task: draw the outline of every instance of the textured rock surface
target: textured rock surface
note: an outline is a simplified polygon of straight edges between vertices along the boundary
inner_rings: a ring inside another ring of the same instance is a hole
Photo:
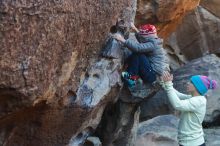
[[[54,97],[56,93],[60,96],[66,95],[69,89],[75,93],[78,87],[81,75],[84,73],[88,65],[98,57],[98,53],[111,25],[115,23],[118,17],[124,12],[123,17],[132,19],[132,1],[113,1],[109,2],[95,1],[49,1],[40,1],[1,1],[1,33],[0,37],[1,53],[1,60],[0,64],[1,72],[0,86],[1,88],[14,90],[20,93],[27,103],[31,104],[38,99],[41,100],[47,100]]]
[[[183,67],[179,69],[174,72],[174,87],[178,90],[183,93],[186,93],[185,85],[189,78],[193,75],[200,74],[209,76],[211,78],[216,79],[219,84],[220,80],[218,73],[219,75],[220,69],[220,59],[214,55],[208,55],[201,58],[197,59],[194,60]],[[162,90],[156,93],[156,95],[150,99],[142,103],[141,108],[141,116],[140,114],[141,119],[146,119],[154,117],[158,115],[171,113],[175,113],[171,107],[166,96],[166,93]],[[207,109],[205,118],[205,122],[213,122],[219,118],[220,114],[219,110],[220,104],[219,100],[220,90],[210,91],[207,95]]]
[[[209,10],[211,12],[218,17],[220,17],[220,7],[219,9],[220,1],[218,0],[201,0],[200,5],[205,8]]]
[[[94,64],[88,72],[87,75],[89,77],[85,77],[84,81],[83,82],[80,86],[78,90],[76,95],[76,99],[74,102],[78,105],[82,107],[95,107],[100,101],[104,99],[106,95],[110,92],[111,88],[115,86],[120,84],[120,75],[118,71],[121,67],[121,60],[117,59],[113,59],[112,61],[105,59],[101,59],[101,60]]]
[[[83,146],[102,146],[102,144],[100,140],[98,139],[100,138],[94,137],[88,137],[87,140]]]
[[[138,130],[136,146],[144,146],[148,145],[155,146],[178,146],[177,137],[177,131],[178,123],[179,119],[177,117],[170,115],[165,115],[163,116],[159,116],[144,122],[141,122],[138,128]],[[219,127],[214,127],[207,129],[203,129],[204,131],[204,135],[205,141],[207,146],[219,146],[220,142],[219,138],[220,134],[220,130]]]
[[[197,7],[194,11],[186,15],[183,19],[182,23],[178,27],[176,32],[171,34],[171,36],[166,40],[165,47],[169,49],[171,53],[169,54],[173,54],[173,59],[176,60],[177,64],[183,64],[190,60],[195,59],[201,57],[206,54],[212,53],[219,54],[220,52],[220,41],[219,43],[220,36],[218,35],[220,31],[220,17],[214,14],[213,11],[217,10],[218,8],[220,12],[220,9],[217,4],[216,7],[211,7],[208,9],[203,8],[202,6]]]
[[[185,14],[191,10],[192,10],[198,5],[200,0],[165,0],[167,1],[161,0],[139,0],[137,6],[137,10],[136,17],[135,21],[137,24],[150,23],[158,24],[159,33],[161,37],[167,37],[170,33],[170,32],[174,31],[176,27],[179,23]]]
[[[219,146],[220,144],[220,127],[214,127],[212,128],[206,129],[204,130],[205,136],[205,140],[207,144],[205,145],[210,146]]]
[[[120,17],[127,21],[134,18],[134,14],[135,0],[105,1],[96,0],[82,1],[45,1],[40,0],[36,1],[0,1],[1,6],[0,17],[0,44],[1,48],[0,75],[0,133],[0,143],[5,146],[14,145],[40,145],[44,146],[53,145],[71,145],[83,143],[87,136],[91,134],[98,125],[105,107],[107,103],[117,100],[117,94],[119,89],[120,79],[118,71],[121,66],[121,60],[98,59],[101,47],[109,31],[109,29],[116,21]]]
[[[167,115],[163,116],[159,116],[147,121],[143,122],[140,123],[138,129],[136,146],[146,146],[150,145],[155,146],[178,146],[177,139],[177,133],[178,121],[177,117],[170,115]]]
[[[119,99],[117,103],[113,105],[109,105],[106,109],[103,115],[102,120],[98,128],[97,129],[96,134],[101,139],[103,146],[134,146],[136,139],[137,127],[139,123],[139,119],[140,109],[138,105],[134,103],[127,103],[120,100]]]

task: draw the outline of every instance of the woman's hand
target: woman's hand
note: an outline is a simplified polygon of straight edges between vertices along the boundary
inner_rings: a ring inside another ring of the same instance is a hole
[[[161,80],[165,82],[172,81],[173,79],[173,75],[171,74],[167,71],[165,71],[162,76],[163,77],[160,77]]]
[[[114,38],[119,41],[124,43],[126,41],[122,35],[118,34],[114,34],[113,37]]]

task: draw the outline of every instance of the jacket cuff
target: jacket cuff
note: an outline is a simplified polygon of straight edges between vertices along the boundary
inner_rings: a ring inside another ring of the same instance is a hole
[[[172,81],[167,81],[169,82],[164,82],[164,89],[167,90],[173,89],[173,85]]]

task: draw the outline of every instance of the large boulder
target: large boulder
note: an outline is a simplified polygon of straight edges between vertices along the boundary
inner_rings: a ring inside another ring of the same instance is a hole
[[[170,115],[165,115],[163,116],[159,116],[144,122],[141,122],[139,125],[137,133],[137,141],[135,146],[146,146],[150,145],[157,146],[178,146],[177,139],[177,135],[178,119],[177,117]]]
[[[121,69],[121,59],[115,59],[99,58],[100,50],[108,33],[110,28],[116,21],[119,17],[128,22],[134,19],[136,0],[117,0],[105,2],[98,0],[80,1],[62,0],[44,1],[40,0],[34,1],[22,1],[1,1],[0,20],[0,44],[1,48],[0,61],[0,130],[0,145],[39,145],[43,146],[54,145],[71,145],[83,143],[87,137],[93,133],[100,121],[106,105],[117,100],[117,94],[119,90],[120,80],[119,70]]]
[[[220,30],[220,18],[217,14],[213,13],[218,10],[219,12],[220,10],[220,9],[216,3],[216,7],[211,7],[215,4],[212,4],[213,0],[209,1],[211,2],[212,6],[209,6],[209,3],[201,4],[201,6],[199,6],[193,11],[188,14],[184,17],[182,22],[177,28],[176,32],[172,33],[169,38],[165,41],[165,48],[168,49],[174,61],[175,62],[180,65],[184,64],[189,61],[203,56],[203,55],[211,53],[219,54],[220,52],[220,43],[219,41],[220,37],[218,34]],[[208,7],[210,8],[205,8]]]
[[[218,17],[220,17],[220,7],[219,9],[220,1],[218,0],[201,0],[200,5],[211,12]]]
[[[137,7],[137,11],[135,19],[136,24],[140,24],[149,23],[158,24],[159,35],[164,38],[169,36],[170,32],[175,31],[175,30],[177,26],[181,21],[184,16],[188,12],[192,10],[198,5],[200,0],[165,0],[167,1],[159,0],[138,0]]]
[[[110,28],[120,16],[126,21],[130,21],[135,13],[132,6],[135,6],[135,0],[123,1],[113,1],[105,3],[99,0],[81,1],[61,1],[63,0],[45,1],[40,0],[38,1],[5,1],[1,2],[1,28],[0,43],[1,47],[0,76],[0,86],[1,90],[9,90],[10,96],[20,104],[24,104],[28,106],[35,104],[43,100],[56,100],[54,96],[63,97],[70,91],[76,93],[79,86],[81,77],[85,74],[85,70],[98,58],[99,51]]]
[[[136,146],[144,146],[148,145],[159,146],[178,146],[177,135],[177,129],[179,120],[177,117],[170,115],[162,115],[164,116],[159,116],[144,122],[141,122],[138,127],[137,139]],[[218,127],[212,127],[207,129],[203,129],[205,141],[207,146],[219,146],[220,142],[220,128]]]
[[[213,55],[208,55],[201,58],[193,60],[184,66],[174,72],[174,87],[179,91],[183,93],[186,93],[186,84],[189,79],[192,75],[195,75],[200,74],[208,76],[213,79],[217,80],[218,83],[220,83],[219,73],[220,71],[220,60],[217,56]],[[172,108],[167,98],[165,91],[161,90],[155,95],[155,96],[147,100],[141,104],[141,113],[140,117],[143,121],[144,120],[163,114],[176,113]],[[220,115],[219,110],[220,105],[219,100],[220,90],[216,89],[218,90],[210,90],[207,95],[207,109],[205,118],[204,122],[215,122],[215,120],[218,120]]]
[[[102,119],[95,133],[101,140],[103,145],[104,146],[134,146],[136,141],[136,135],[138,127],[139,122],[140,108],[137,104],[124,102],[122,100],[118,100],[116,104],[112,104],[108,106],[107,107],[104,112]]]
[[[220,127],[211,127],[213,128],[204,129],[205,138],[206,144],[208,146],[219,146],[220,144]]]

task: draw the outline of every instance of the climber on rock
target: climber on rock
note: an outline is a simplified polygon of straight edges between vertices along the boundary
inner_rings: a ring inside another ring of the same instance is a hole
[[[197,75],[191,77],[189,82],[187,84],[187,92],[191,95],[186,95],[179,92],[175,89],[173,87],[173,82],[172,84],[173,76],[168,72],[164,72],[163,76],[161,77],[162,83],[161,81],[162,86],[167,93],[168,97],[169,100],[172,106],[177,110],[181,111],[180,119],[178,129],[178,139],[180,146],[205,146],[204,135],[202,125],[202,123],[204,119],[206,111],[206,103],[207,101],[204,95],[206,94],[209,89],[216,89],[218,83],[214,80],[212,80],[205,76]]]
[[[123,36],[119,34],[115,34],[113,37],[117,40],[123,43],[125,47],[127,47],[132,53],[126,60],[126,64],[127,68],[125,72],[122,72],[122,76],[125,82],[129,88],[131,88],[135,86],[138,79],[141,78],[145,83],[149,83],[151,84],[156,81],[157,77],[157,76],[161,76],[164,71],[169,70],[168,59],[165,52],[163,48],[163,41],[157,35],[157,31],[155,26],[153,25],[148,24],[140,26],[139,30],[137,29],[133,23],[131,23],[131,27],[135,32],[135,36],[137,40],[137,41],[130,39],[125,40]]]

